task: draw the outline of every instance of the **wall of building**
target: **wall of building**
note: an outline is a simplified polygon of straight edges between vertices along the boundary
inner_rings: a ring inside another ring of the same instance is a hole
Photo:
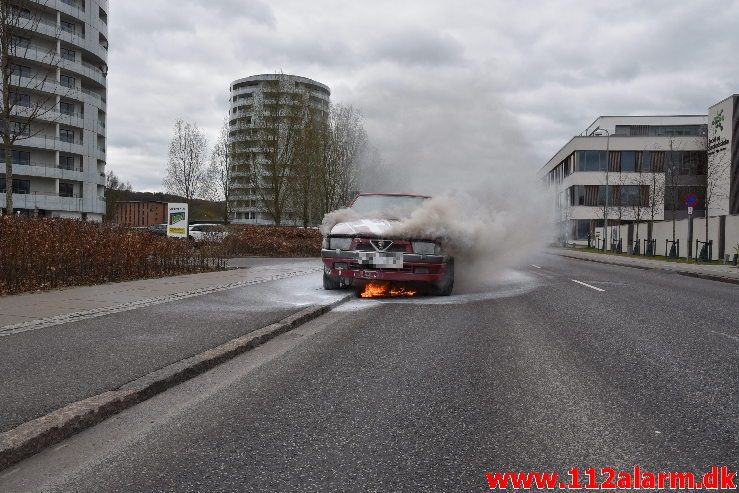
[[[28,2],[32,22],[23,24],[17,35],[28,40],[29,48],[15,52],[13,63],[28,68],[30,76],[49,77],[43,87],[37,87],[29,77],[13,76],[11,82],[14,92],[30,95],[30,105],[43,103],[46,109],[32,125],[30,137],[19,139],[12,150],[31,154],[26,160],[13,162],[14,179],[30,180],[31,188],[28,194],[13,194],[14,209],[30,215],[99,220],[106,209],[103,194],[105,180],[106,140],[108,21],[108,0],[49,0],[44,2]],[[74,197],[59,196],[59,180],[73,183]],[[16,105],[11,116],[23,116],[30,108]],[[0,158],[0,176],[4,176],[4,159]],[[0,207],[4,207],[6,195],[0,192]],[[69,164],[64,157],[71,157],[73,162]],[[73,136],[63,132],[72,131]]]
[[[167,204],[162,202],[120,202],[115,205],[113,221],[117,224],[132,227],[143,227],[166,223]]]
[[[739,215],[727,215],[725,219],[725,231],[724,254],[733,255],[736,247],[739,243]],[[654,222],[652,238],[656,240],[656,253],[664,256],[666,240],[673,240],[672,232],[673,224],[671,220]],[[688,253],[689,231],[689,219],[675,220],[675,238],[680,241],[680,255],[685,258]],[[720,260],[720,251],[719,239],[720,217],[709,217],[708,222],[709,229],[708,240],[713,241],[712,260]],[[706,241],[705,226],[705,218],[696,216],[693,220],[693,234],[691,242],[692,256],[696,255],[696,240]],[[628,225],[622,225],[618,231],[623,241],[623,250],[627,252]],[[648,236],[647,224],[641,224],[639,238],[645,240]]]

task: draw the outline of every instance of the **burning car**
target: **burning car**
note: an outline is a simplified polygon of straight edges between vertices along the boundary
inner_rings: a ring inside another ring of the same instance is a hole
[[[321,257],[324,265],[323,286],[328,290],[352,287],[363,291],[362,296],[413,295],[421,288],[428,288],[434,294],[447,296],[452,293],[454,281],[454,259],[444,252],[439,238],[410,238],[397,232],[399,223],[430,198],[420,195],[364,193],[358,195],[351,204],[347,215],[353,218],[335,224],[324,234]]]

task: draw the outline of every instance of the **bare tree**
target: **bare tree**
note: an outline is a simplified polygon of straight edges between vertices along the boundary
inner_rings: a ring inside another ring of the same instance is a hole
[[[41,20],[41,8],[45,2],[35,2],[28,0],[16,0],[12,3],[6,0],[1,0],[0,5],[0,76],[2,80],[2,103],[0,123],[0,136],[4,146],[6,194],[5,210],[8,215],[13,213],[13,147],[17,142],[36,136],[42,131],[42,127],[35,124],[39,121],[53,122],[58,114],[57,107],[58,90],[56,80],[56,75],[61,60],[56,51],[56,41],[53,48],[37,47],[32,42],[32,33],[36,32]],[[32,58],[38,62],[33,68],[23,65],[21,59]],[[52,26],[56,40],[60,32],[56,26]]]
[[[292,197],[291,206],[305,227],[316,222],[321,216],[317,188],[319,183],[317,170],[320,169],[324,148],[326,144],[325,139],[326,135],[324,131],[326,120],[325,113],[321,110],[309,107],[307,118],[301,131],[298,135],[296,142],[291,173],[290,188]]]
[[[291,175],[296,145],[308,116],[308,97],[304,92],[296,90],[288,77],[280,74],[275,80],[264,82],[265,87],[261,98],[254,98],[255,109],[253,117],[239,119],[237,130],[242,137],[235,141],[235,151],[241,160],[247,159],[246,166],[250,187],[257,199],[257,206],[277,225],[281,225],[288,215],[290,204]]]
[[[665,206],[665,181],[664,176],[661,172],[663,170],[658,163],[663,159],[664,154],[656,156],[650,152],[650,162],[649,167],[650,171],[649,180],[648,211],[649,222],[648,233],[648,240],[653,241],[653,236],[654,222],[660,210],[664,212]],[[643,167],[647,164],[643,162]]]
[[[324,148],[323,157],[319,171],[319,183],[321,206],[324,213],[345,206],[352,192],[358,190],[359,164],[367,143],[367,135],[363,125],[363,118],[360,112],[350,106],[332,105],[327,123],[324,128]]]
[[[174,135],[170,146],[169,157],[166,173],[163,183],[168,192],[179,195],[184,196],[188,203],[194,198],[202,195],[205,191],[206,175],[205,161],[207,150],[207,140],[205,134],[193,123],[177,120],[174,127]]]
[[[621,198],[628,197],[624,205],[627,209],[626,216],[629,220],[633,220],[635,225],[635,240],[638,245],[640,237],[639,230],[641,224],[645,219],[649,213],[650,197],[650,189],[652,178],[648,173],[640,172],[636,175],[624,178],[622,187],[630,187],[629,193],[624,194],[625,189],[621,189]],[[636,189],[630,188],[635,186]],[[635,189],[637,192],[633,193]]]
[[[667,208],[671,211],[672,231],[672,241],[675,242],[676,238],[676,218],[679,207],[680,164],[675,158],[677,144],[674,138],[670,137],[668,140],[668,149],[665,153],[664,165],[665,177],[665,199]]]
[[[211,200],[218,201],[225,201],[224,216],[224,221],[227,225],[233,216],[233,205],[231,201],[231,191],[233,183],[233,164],[231,156],[231,145],[229,142],[229,123],[226,118],[221,128],[211,154],[211,159],[206,171],[207,178],[206,183],[206,194]]]

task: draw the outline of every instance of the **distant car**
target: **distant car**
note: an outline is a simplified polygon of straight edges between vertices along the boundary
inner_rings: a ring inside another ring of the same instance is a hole
[[[167,224],[154,224],[156,225],[152,225],[148,226],[147,230],[151,233],[155,235],[162,236],[167,236]]]
[[[430,287],[432,293],[446,297],[452,293],[454,281],[454,259],[443,250],[439,238],[401,238],[391,235],[394,225],[420,207],[430,197],[410,194],[359,194],[350,206],[362,219],[336,223],[323,240],[321,255],[324,266],[323,289],[338,289],[342,287],[352,287],[360,289],[372,281],[410,283]]]
[[[188,238],[197,242],[220,242],[228,236],[228,232],[225,226],[217,224],[193,224],[189,226]]]

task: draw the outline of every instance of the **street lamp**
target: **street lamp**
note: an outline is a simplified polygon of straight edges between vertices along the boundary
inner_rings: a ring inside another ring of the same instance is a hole
[[[605,197],[604,220],[604,250],[607,250],[608,240],[608,219],[609,197],[609,170],[610,166],[609,159],[609,153],[610,133],[607,129],[603,129],[597,126],[590,134],[591,137],[597,132],[605,132],[607,137],[606,144],[606,172]]]

